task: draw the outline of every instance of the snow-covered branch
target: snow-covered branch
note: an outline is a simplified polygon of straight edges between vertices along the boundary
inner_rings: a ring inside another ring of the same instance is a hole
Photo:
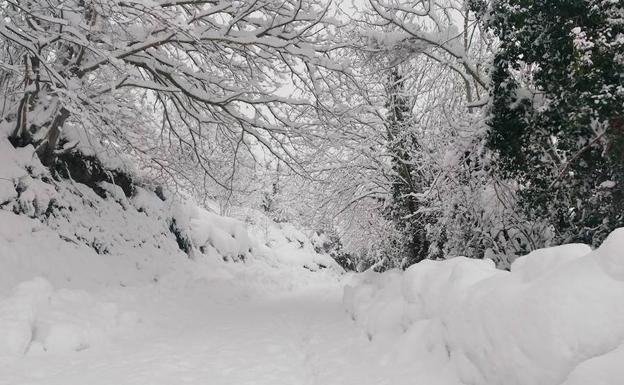
[[[0,9],[0,32],[7,47],[19,52],[16,67],[15,57],[0,56],[1,67],[17,69],[8,72],[14,85],[26,85],[6,100],[10,107],[3,113],[2,120],[13,127],[14,143],[36,143],[45,162],[52,162],[61,131],[68,126],[88,124],[85,130],[119,140],[118,125],[153,125],[141,139],[132,135],[120,142],[139,152],[156,147],[151,138],[158,138],[162,128],[177,136],[182,147],[188,147],[205,170],[214,170],[203,153],[214,144],[214,134],[245,142],[248,148],[261,147],[302,173],[297,152],[287,142],[312,140],[305,129],[317,124],[320,94],[330,89],[316,76],[321,70],[347,74],[347,68],[333,60],[328,53],[333,49],[329,31],[334,25],[327,17],[331,3],[300,0],[275,0],[223,1],[188,0],[173,1],[113,0],[92,1],[78,0],[25,1],[9,0]],[[155,116],[162,116],[164,124],[157,123]]]

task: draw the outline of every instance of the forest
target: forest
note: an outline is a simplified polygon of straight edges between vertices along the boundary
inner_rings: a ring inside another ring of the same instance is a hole
[[[140,171],[141,177],[173,187],[201,201],[215,200],[224,214],[234,205],[261,207],[274,219],[293,222],[331,234],[355,261],[406,267],[421,260],[456,255],[493,259],[503,268],[520,255],[542,247],[573,242],[598,246],[610,231],[623,225],[624,105],[622,5],[616,1],[391,1],[383,0],[349,4],[318,1],[37,1],[7,0],[2,3],[1,48],[2,122],[14,146],[34,145],[44,164],[54,166],[61,154],[86,147]]]
[[[48,359],[43,380],[29,377],[31,361],[3,361],[3,352],[34,353],[83,350],[118,337],[117,330],[136,330],[152,314],[154,324],[199,331],[198,319],[211,319],[217,330],[235,317],[260,317],[254,333],[273,333],[274,324],[305,324],[316,305],[318,322],[304,330],[285,326],[272,354],[283,353],[265,377],[268,361],[228,378],[229,368],[211,369],[215,384],[395,384],[618,385],[624,380],[621,370],[598,381],[592,371],[566,377],[590,359],[614,350],[623,358],[623,304],[624,186],[624,3],[620,0],[0,0],[0,271],[0,384],[71,384],[91,372],[90,383],[148,384],[161,382],[120,370],[117,378],[88,371],[90,356],[78,362],[74,377],[54,377],[54,360]],[[359,367],[380,352],[351,346],[336,353],[332,334],[366,346],[333,307],[305,301],[310,287],[339,301],[372,342],[388,355],[391,340],[404,348],[385,360],[399,367]],[[307,359],[328,349],[343,358],[360,349],[361,355],[343,364],[363,377],[337,379],[323,363]],[[194,335],[224,346],[230,337],[202,329],[179,346],[172,339],[164,344],[173,356],[193,345]],[[306,382],[280,375],[286,357],[304,354]],[[411,356],[438,371],[413,383],[401,374]],[[183,381],[180,367],[162,376],[163,384],[204,383],[201,376]],[[258,293],[272,293],[259,314],[240,304]],[[162,303],[135,312],[150,295],[137,288],[148,284]],[[314,351],[292,353],[293,344],[314,341],[316,335],[321,341]],[[611,333],[576,341],[584,327]],[[178,309],[185,319],[162,318],[161,309]],[[298,293],[286,302],[276,302],[275,293],[286,290]],[[487,324],[487,333],[470,341],[472,331]],[[543,336],[523,327],[535,323],[543,326]],[[208,297],[205,314],[191,312]],[[285,310],[278,320],[272,318],[273,307]],[[145,349],[144,363],[159,355]]]

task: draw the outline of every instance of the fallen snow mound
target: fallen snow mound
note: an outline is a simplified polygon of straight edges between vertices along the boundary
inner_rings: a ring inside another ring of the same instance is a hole
[[[619,385],[624,383],[624,259],[624,227],[613,232],[598,250],[592,251],[587,245],[575,244],[537,250],[515,261],[510,272],[497,270],[491,260],[477,260],[460,257],[444,261],[424,261],[411,267],[404,272],[392,271],[381,273],[367,272],[353,277],[353,282],[345,288],[344,301],[347,310],[366,331],[372,340],[394,341],[395,355],[409,357],[414,362],[429,362],[428,366],[456,372],[456,384],[493,385]]]

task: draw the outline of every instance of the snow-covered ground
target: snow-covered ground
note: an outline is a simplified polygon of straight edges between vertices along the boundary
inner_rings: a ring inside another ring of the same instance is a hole
[[[274,385],[321,384],[410,384],[417,372],[405,362],[395,362],[380,353],[379,346],[370,343],[363,332],[355,328],[352,321],[345,313],[340,300],[342,290],[334,283],[285,293],[259,294],[241,290],[232,282],[202,282],[180,290],[160,289],[156,286],[140,289],[110,289],[97,296],[99,301],[115,301],[121,314],[126,314],[124,309],[131,309],[133,316],[126,316],[127,323],[104,343],[85,350],[44,352],[39,349],[32,350],[22,357],[5,357],[0,360],[0,384],[91,385],[200,384],[223,385],[236,384]]]
[[[224,217],[185,200],[163,196],[139,185],[131,195],[112,183],[99,183],[98,191],[71,180],[54,180],[33,154],[32,146],[16,150],[5,140],[0,140],[0,385],[125,385],[174,384],[437,385],[622,385],[624,379],[624,228],[613,233],[598,251],[581,244],[539,250],[514,262],[510,272],[497,270],[491,261],[456,258],[445,261],[425,261],[402,272],[345,274],[329,256],[315,252],[315,238],[289,224],[272,222],[261,212],[241,208],[236,218]]]

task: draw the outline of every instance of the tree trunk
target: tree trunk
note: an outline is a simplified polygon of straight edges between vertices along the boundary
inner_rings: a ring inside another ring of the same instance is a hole
[[[44,142],[38,147],[37,152],[42,163],[46,166],[51,166],[54,162],[56,158],[55,151],[60,137],[61,129],[70,114],[66,108],[62,107],[52,122],[48,131]]]

